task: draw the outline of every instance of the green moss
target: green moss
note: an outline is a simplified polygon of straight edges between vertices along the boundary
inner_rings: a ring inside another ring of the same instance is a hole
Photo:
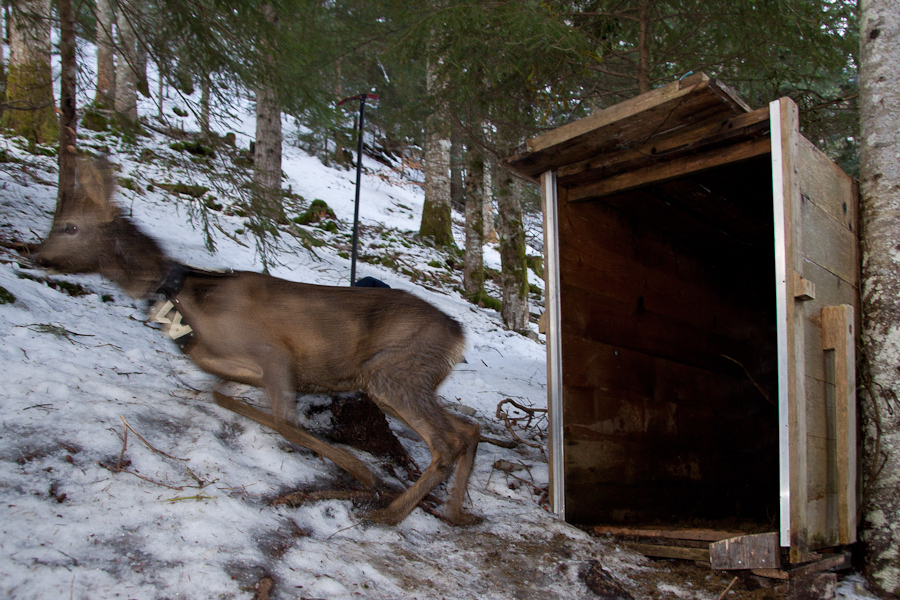
[[[6,289],[0,285],[0,304],[10,304],[15,303],[16,299],[14,295]]]
[[[441,262],[437,260],[432,260],[427,263],[427,265],[431,267],[440,269],[445,267],[444,263]]]
[[[180,194],[189,196],[193,198],[200,198],[210,190],[207,187],[198,185],[193,185],[181,183],[171,184],[167,184],[159,183],[158,186],[167,191],[174,194]]]
[[[307,210],[292,220],[299,225],[307,225],[320,222],[324,219],[336,220],[335,214],[325,201],[320,199],[315,199]],[[336,225],[335,230],[336,233]]]
[[[34,151],[36,144],[47,144],[57,142],[59,138],[58,118],[55,109],[52,87],[52,73],[49,63],[38,61],[34,63],[21,65],[10,65],[7,74],[6,101],[11,105],[23,107],[41,107],[25,110],[8,110],[3,113],[2,124],[11,129],[28,140],[29,151]]]
[[[86,129],[97,132],[104,132],[109,130],[109,119],[104,115],[94,110],[88,109],[84,113],[81,119],[81,126]]]
[[[348,252],[342,251],[340,251],[336,254],[340,257],[344,259],[348,259],[350,258],[350,254]]]
[[[543,258],[539,256],[527,256],[526,261],[527,265],[538,277],[543,278]]]
[[[18,272],[17,275],[20,279],[24,279],[45,284],[52,289],[62,292],[73,297],[81,297],[95,293],[79,284],[65,281],[39,277],[28,274],[24,272]]]
[[[440,247],[455,247],[455,243],[452,235],[452,222],[449,208],[444,209],[427,200],[423,207],[423,214],[419,233],[423,238],[432,240],[435,246]]]
[[[117,181],[119,187],[135,192],[141,192],[140,186],[134,182],[133,178],[118,178]]]
[[[478,292],[467,296],[467,299],[474,304],[486,308],[492,309],[500,312],[502,308],[502,303],[501,301],[490,296],[482,290]]]
[[[172,107],[172,112],[176,115],[180,117],[187,117],[189,113],[185,110],[177,106]]]
[[[215,151],[197,141],[179,141],[171,144],[168,146],[172,149],[179,152],[186,152],[194,156],[202,158],[215,158]]]

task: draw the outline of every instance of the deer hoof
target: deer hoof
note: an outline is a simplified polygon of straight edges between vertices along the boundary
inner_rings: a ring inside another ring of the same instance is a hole
[[[452,513],[448,511],[444,513],[443,517],[456,526],[468,526],[477,525],[483,522],[484,518],[462,511],[457,511]]]

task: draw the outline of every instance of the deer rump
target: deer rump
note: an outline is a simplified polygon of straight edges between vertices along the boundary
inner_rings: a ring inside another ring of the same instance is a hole
[[[392,524],[400,521],[456,468],[443,509],[443,516],[453,523],[466,524],[476,520],[462,508],[480,436],[480,426],[444,409],[438,400],[435,390],[460,359],[465,339],[459,323],[425,301],[403,291],[381,288],[341,288],[298,283],[252,272],[234,272],[226,276],[184,268],[167,257],[156,242],[123,216],[112,198],[114,188],[111,170],[105,161],[79,161],[79,183],[74,199],[57,210],[52,230],[34,256],[40,265],[65,272],[95,272],[115,282],[134,298],[149,298],[159,293],[166,297],[153,308],[152,315],[200,368],[219,377],[265,388],[273,409],[270,415],[214,392],[221,405],[274,429],[289,439],[327,457],[371,489],[381,483],[361,461],[347,451],[325,443],[299,427],[296,411],[297,390],[366,392],[383,411],[402,420],[422,437],[432,454],[432,462],[415,483],[384,508],[368,515],[371,520]]]

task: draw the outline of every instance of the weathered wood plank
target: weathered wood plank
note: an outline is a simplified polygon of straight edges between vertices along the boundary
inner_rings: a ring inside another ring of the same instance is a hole
[[[569,187],[607,178],[622,172],[636,170],[689,155],[707,152],[715,149],[768,135],[768,108],[726,119],[715,119],[711,122],[677,130],[666,136],[654,136],[649,142],[638,138],[635,147],[605,154],[560,167],[557,172],[560,185]]]
[[[741,535],[712,543],[709,548],[711,568],[719,570],[737,570],[759,568],[778,568],[780,564],[780,546],[777,532],[748,535]]]
[[[850,568],[851,564],[849,555],[845,554],[833,554],[831,555],[824,555],[820,558],[809,563],[788,569],[753,569],[751,572],[755,575],[768,578],[783,580],[788,580],[797,579],[814,573],[832,569],[845,569]]]
[[[853,179],[845,173],[807,139],[801,136],[798,141],[798,156],[800,160],[798,173],[801,194],[814,203],[844,227],[853,232],[858,233],[857,221],[858,211]]]
[[[803,258],[818,265],[839,277],[854,287],[858,287],[859,275],[859,268],[857,242],[855,234],[843,226],[815,204],[804,198],[802,202],[800,215],[803,229],[806,234],[803,238],[801,251]]]
[[[823,326],[823,348],[828,351],[833,351],[835,404],[837,482],[838,500],[839,536],[841,545],[856,542],[856,470],[857,456],[856,423],[855,322],[853,307],[849,305],[824,307],[822,312]]]
[[[708,549],[696,548],[687,548],[675,546],[669,546],[649,544],[627,543],[624,545],[648,557],[667,558],[697,561],[704,562],[709,562],[710,558],[710,553]]]
[[[612,194],[653,184],[660,183],[707,170],[760,156],[770,152],[770,140],[767,136],[699,154],[692,154],[673,160],[618,174],[600,181],[570,188],[570,201],[577,202],[597,199]]]
[[[598,525],[593,528],[596,533],[620,536],[641,537],[714,542],[744,535],[742,531],[728,531],[712,529],[639,527],[631,527],[604,525]]]
[[[527,151],[508,158],[506,164],[513,170],[533,178],[548,170],[556,170],[561,166],[582,160],[587,156],[596,156],[616,150],[623,140],[648,139],[655,135],[661,135],[690,123],[704,122],[717,117],[724,118],[752,110],[731,89],[701,73],[694,75],[605,109],[579,120],[536,137],[527,143]]]
[[[804,326],[804,307],[810,303],[795,301],[793,272],[798,272],[802,277],[802,232],[800,216],[800,187],[796,172],[798,160],[799,116],[797,105],[789,99],[783,98],[770,103],[770,122],[772,126],[771,149],[773,165],[773,202],[775,222],[776,262],[775,266],[779,379],[781,438],[780,442],[782,490],[790,490],[787,497],[782,496],[781,519],[782,544],[789,545],[791,562],[801,562],[808,556],[807,525],[807,444],[805,374],[805,364],[803,352]]]

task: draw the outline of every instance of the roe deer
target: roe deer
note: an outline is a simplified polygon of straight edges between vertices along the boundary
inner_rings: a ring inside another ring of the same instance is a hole
[[[264,387],[271,402],[272,416],[216,393],[218,403],[281,432],[285,437],[332,460],[371,489],[380,483],[361,461],[348,452],[325,443],[299,428],[296,412],[297,391],[365,391],[383,411],[402,420],[425,439],[433,460],[417,481],[386,507],[369,515],[373,521],[396,525],[457,466],[443,509],[444,517],[455,524],[470,524],[475,518],[462,509],[480,435],[480,427],[443,409],[434,391],[461,358],[465,338],[459,323],[423,300],[403,291],[379,288],[330,287],[292,282],[253,272],[211,273],[183,267],[165,255],[156,242],[125,217],[112,199],[114,187],[111,171],[105,161],[80,161],[76,198],[54,218],[52,231],[36,253],[39,264],[62,272],[96,272],[122,287],[127,294],[137,299],[161,296],[151,314],[200,368],[221,378]]]

